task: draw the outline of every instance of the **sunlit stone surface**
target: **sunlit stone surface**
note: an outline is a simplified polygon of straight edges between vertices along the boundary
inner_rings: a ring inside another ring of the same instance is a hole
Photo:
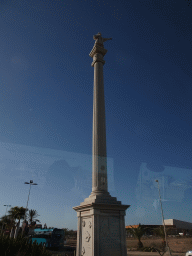
[[[77,251],[76,256],[123,256],[127,255],[126,249],[125,226],[124,215],[125,217],[125,211],[130,205],[122,205],[120,201],[110,195],[108,191],[107,172],[106,134],[105,119],[105,105],[104,94],[103,71],[103,66],[105,62],[103,58],[107,51],[102,44],[106,41],[111,40],[111,38],[103,38],[99,32],[98,34],[94,36],[95,43],[89,56],[93,58],[92,66],[94,67],[94,88],[93,111],[93,127],[92,150],[92,191],[89,197],[84,200],[79,206],[72,208],[77,212],[78,220],[77,243]]]

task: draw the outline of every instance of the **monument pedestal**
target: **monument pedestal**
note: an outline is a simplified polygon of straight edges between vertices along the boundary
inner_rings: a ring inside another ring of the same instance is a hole
[[[77,212],[78,220],[77,243],[77,251],[76,256],[125,256],[127,255],[124,218],[125,214],[125,210],[130,206],[128,205],[122,205],[120,201],[117,201],[115,197],[112,197],[108,194],[107,196],[103,195],[96,196],[92,195],[85,199],[85,201],[78,206],[73,208]]]

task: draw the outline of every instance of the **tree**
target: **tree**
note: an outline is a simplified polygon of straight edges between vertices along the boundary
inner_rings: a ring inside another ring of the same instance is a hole
[[[154,231],[154,232],[157,236],[161,237],[163,241],[162,242],[162,249],[165,250],[166,244],[165,237],[164,226],[160,226],[159,228],[155,228]],[[167,233],[170,229],[166,229]]]
[[[64,232],[65,232],[65,236],[68,238],[70,238],[76,236],[76,233],[74,231],[67,228],[63,228]]]
[[[11,229],[15,224],[15,221],[8,216],[6,215],[5,215],[1,217],[0,221],[0,225],[2,228],[3,231],[3,228]]]
[[[27,211],[26,208],[15,206],[16,207],[12,207],[8,212],[9,213],[8,215],[11,219],[15,221],[18,220],[18,223],[20,223],[20,220],[23,219],[24,219],[25,213]]]
[[[11,232],[10,236],[12,237],[14,236],[16,238],[18,234],[20,225],[20,220],[23,219],[24,219],[26,211],[27,211],[27,209],[22,207],[14,206],[16,207],[12,207],[8,212],[9,213],[8,215],[11,219],[15,221],[18,220],[15,230],[15,234],[12,232],[14,232],[14,228],[13,226]]]
[[[146,233],[147,228],[142,225],[139,223],[139,226],[136,228],[135,228],[131,226],[132,227],[128,229],[128,233],[129,231],[134,237],[138,239],[138,244],[137,249],[143,248],[143,243],[141,241],[142,236]]]
[[[38,215],[37,211],[35,210],[31,210],[33,209],[29,210],[28,215],[27,213],[27,218],[29,222],[30,225],[33,225],[34,222],[41,222],[37,219],[36,218],[41,215]]]

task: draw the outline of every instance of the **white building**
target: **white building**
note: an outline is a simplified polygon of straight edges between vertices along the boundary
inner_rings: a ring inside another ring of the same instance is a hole
[[[165,225],[175,225],[177,229],[183,229],[188,230],[192,229],[192,223],[178,220],[174,219],[165,219],[167,220],[163,220],[165,221]]]

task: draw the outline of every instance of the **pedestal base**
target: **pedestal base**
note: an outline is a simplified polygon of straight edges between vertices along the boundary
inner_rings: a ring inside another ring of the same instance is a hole
[[[82,205],[72,208],[77,211],[78,220],[77,243],[77,251],[76,256],[126,256],[127,254],[126,246],[125,227],[125,220],[124,222],[125,211],[130,205],[123,205],[119,202],[115,204],[105,203],[95,203],[93,202],[89,204],[82,203]]]

